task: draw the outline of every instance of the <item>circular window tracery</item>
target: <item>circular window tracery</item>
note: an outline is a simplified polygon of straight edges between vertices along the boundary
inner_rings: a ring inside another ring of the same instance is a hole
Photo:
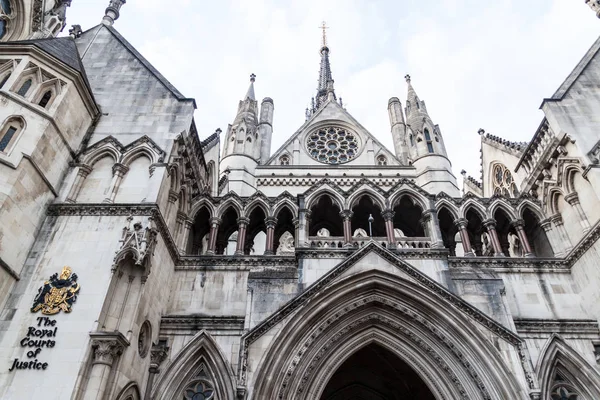
[[[341,127],[326,127],[318,130],[310,134],[307,139],[307,151],[312,158],[322,163],[335,164],[340,164],[348,162],[356,157],[359,151],[359,144],[357,135]]]
[[[515,197],[518,195],[518,191],[510,170],[501,164],[496,164],[493,169],[493,188],[494,186],[493,195],[503,195],[509,197]]]

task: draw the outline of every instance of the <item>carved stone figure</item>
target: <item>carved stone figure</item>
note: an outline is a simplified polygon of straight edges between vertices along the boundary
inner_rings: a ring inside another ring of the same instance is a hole
[[[364,229],[360,228],[359,228],[354,231],[353,237],[357,238],[364,237],[368,237],[368,235],[367,233]]]
[[[494,254],[493,246],[491,244],[491,239],[488,233],[484,232],[481,236],[482,246],[482,255],[485,256],[493,256]]]
[[[322,228],[317,232],[317,236],[320,237],[328,237],[330,236],[330,232],[329,230],[325,228]]]
[[[293,253],[295,252],[294,239],[293,235],[289,232],[287,231],[280,236],[279,245],[276,254],[279,255]]]
[[[202,238],[201,247],[201,254],[204,255],[207,253],[208,248],[209,234],[207,234]]]
[[[400,238],[405,237],[405,235],[401,229],[395,228],[394,231],[394,235],[396,239]]]
[[[522,257],[523,253],[521,244],[520,240],[517,235],[511,232],[510,231],[508,235],[509,249],[509,256],[512,257]]]

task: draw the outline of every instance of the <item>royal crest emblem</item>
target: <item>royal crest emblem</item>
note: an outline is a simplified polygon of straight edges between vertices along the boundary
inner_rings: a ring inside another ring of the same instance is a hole
[[[71,312],[72,304],[76,301],[80,286],[77,282],[77,275],[73,273],[71,267],[65,266],[62,270],[60,276],[56,273],[51,276],[49,280],[45,282],[43,286],[39,288],[38,293],[31,308],[31,312],[35,313],[41,310],[42,314],[49,315],[58,314],[61,310],[67,313]]]

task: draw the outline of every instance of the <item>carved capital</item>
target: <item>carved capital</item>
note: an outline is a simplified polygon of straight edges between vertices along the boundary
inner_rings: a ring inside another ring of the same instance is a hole
[[[555,214],[551,216],[550,219],[556,226],[560,226],[563,225],[563,219],[561,214]]]
[[[495,230],[496,226],[496,220],[492,219],[488,219],[482,222],[482,223],[485,228],[489,231],[491,230]]]
[[[160,345],[154,345],[151,349],[150,358],[151,356],[151,361],[149,371],[152,373],[159,373],[158,369],[167,356],[170,348],[168,346]]]
[[[212,228],[213,227],[217,227],[221,224],[222,220],[220,218],[216,217],[211,217],[209,221]]]
[[[541,221],[540,220],[540,225],[544,230],[546,232],[552,230],[552,221],[548,218]]]
[[[171,203],[175,203],[178,199],[178,194],[177,192],[173,190],[169,190],[168,198],[168,202]]]
[[[349,220],[352,218],[353,214],[354,213],[350,210],[344,210],[340,212],[340,216],[345,220]]]
[[[94,339],[91,344],[93,352],[93,364],[104,364],[110,366],[112,366],[116,358],[120,356],[124,350],[124,346],[119,340],[115,339]]]
[[[511,225],[512,226],[517,229],[521,229],[524,228],[525,223],[523,219],[519,219],[515,220],[510,223]]]
[[[127,173],[129,169],[130,168],[125,165],[120,163],[115,163],[112,168],[113,174],[113,175],[122,177],[123,176]]]
[[[468,222],[465,218],[461,218],[454,221],[455,226],[459,229],[467,229],[468,223]]]
[[[250,222],[250,219],[245,217],[241,217],[237,219],[237,223],[239,227],[243,227],[247,226]]]
[[[386,221],[390,221],[394,219],[395,213],[393,210],[388,209],[388,210],[383,211],[381,214],[383,218]]]
[[[277,223],[277,218],[273,217],[267,217],[265,220],[265,224],[267,229],[272,228],[270,229],[274,229]]]
[[[86,178],[91,172],[93,168],[90,166],[86,164],[83,164],[79,165],[78,175],[82,177],[82,178]]]
[[[578,205],[580,203],[579,201],[578,194],[577,192],[574,192],[567,194],[564,198],[565,201],[572,206]]]

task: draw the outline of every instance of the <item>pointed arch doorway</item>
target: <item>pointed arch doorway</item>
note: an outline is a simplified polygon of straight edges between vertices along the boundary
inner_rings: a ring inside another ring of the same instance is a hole
[[[348,357],[334,373],[328,382],[319,400],[400,400],[404,399],[419,400],[435,400],[435,396],[431,392],[425,383],[410,366],[390,351],[372,342]]]

